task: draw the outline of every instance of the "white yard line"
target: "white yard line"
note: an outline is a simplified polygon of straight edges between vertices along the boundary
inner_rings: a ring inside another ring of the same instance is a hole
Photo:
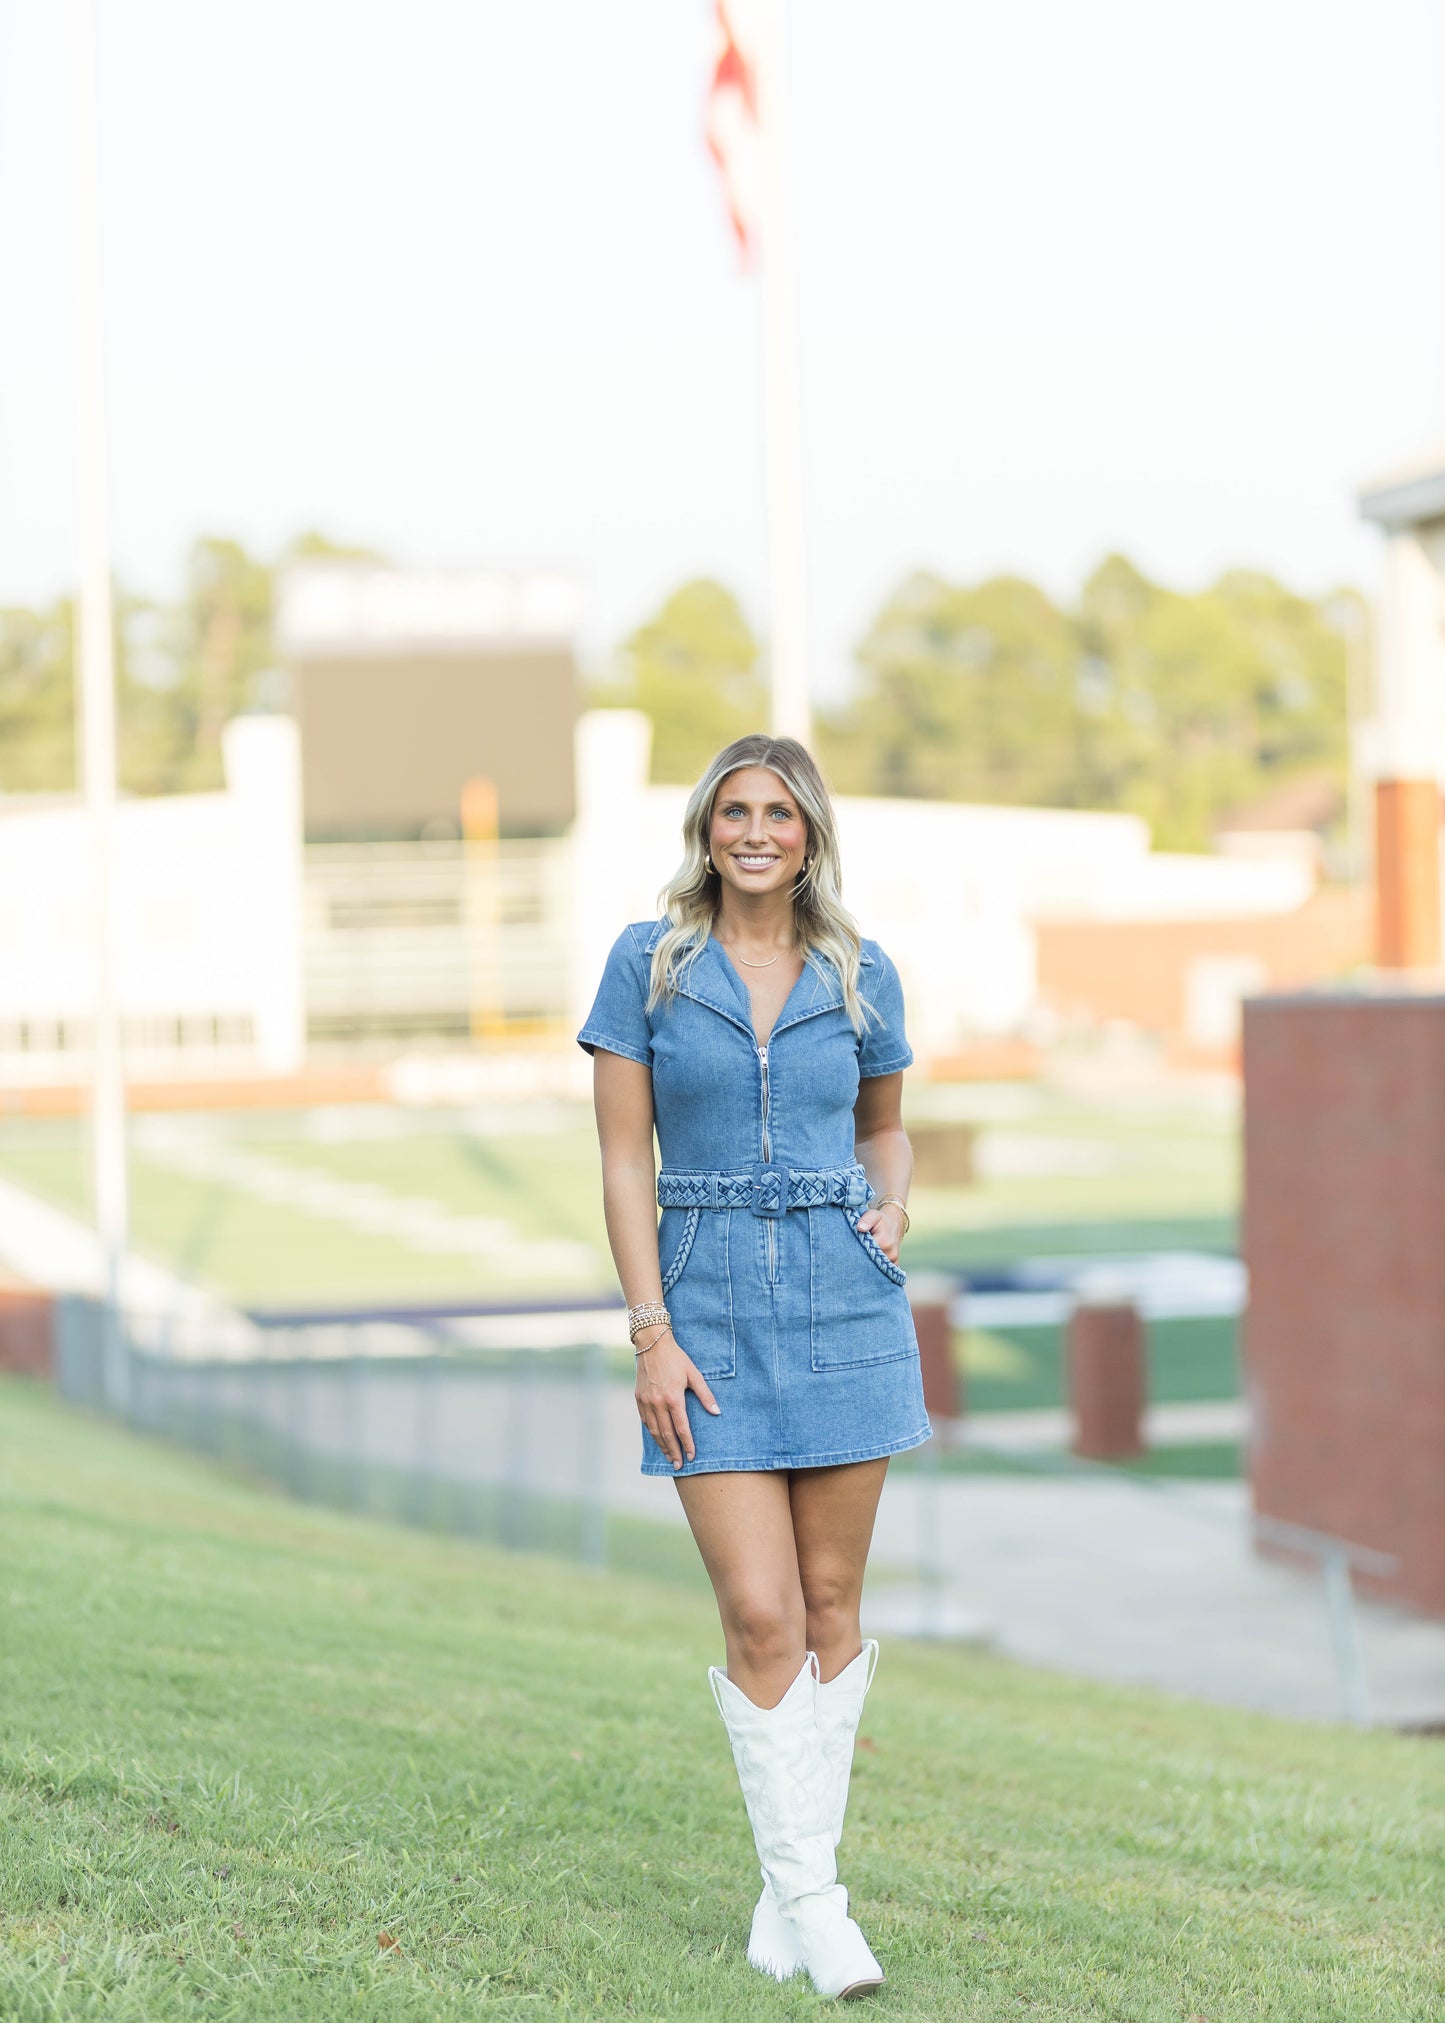
[[[102,1257],[96,1231],[84,1221],[0,1177],[0,1264],[30,1283],[58,1294],[99,1295],[104,1283]],[[234,1353],[254,1347],[255,1331],[245,1317],[215,1295],[132,1250],[125,1256],[120,1291],[125,1308],[134,1315],[161,1316],[183,1325],[185,1336]]]
[[[591,1246],[565,1239],[528,1239],[505,1218],[459,1214],[429,1198],[400,1194],[373,1183],[341,1179],[324,1169],[271,1158],[256,1151],[193,1138],[162,1142],[152,1133],[143,1156],[173,1171],[228,1186],[252,1198],[392,1241],[417,1253],[463,1257],[511,1276],[588,1282],[595,1274],[597,1262]]]

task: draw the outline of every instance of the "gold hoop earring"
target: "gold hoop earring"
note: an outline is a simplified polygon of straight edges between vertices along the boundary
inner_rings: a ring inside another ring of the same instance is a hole
[[[714,873],[714,868],[710,854],[705,854],[705,871],[710,875]]]

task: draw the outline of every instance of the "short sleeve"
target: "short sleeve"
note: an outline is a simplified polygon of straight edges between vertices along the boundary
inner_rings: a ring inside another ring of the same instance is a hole
[[[577,1037],[580,1045],[590,1053],[599,1048],[651,1067],[651,1030],[645,1007],[648,993],[649,963],[639,950],[633,931],[628,927],[618,937],[610,951],[591,1011]]]
[[[890,958],[875,944],[865,945],[865,952],[872,955],[872,961],[860,970],[860,993],[878,1016],[869,1020],[859,1040],[859,1072],[862,1079],[898,1072],[912,1065],[914,1057],[906,1037],[903,994],[898,974]]]

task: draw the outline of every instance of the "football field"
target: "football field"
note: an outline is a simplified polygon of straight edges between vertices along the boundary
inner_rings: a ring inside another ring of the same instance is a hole
[[[131,1216],[133,1243],[153,1260],[244,1304],[296,1305],[585,1295],[614,1285],[601,1214],[599,1163],[590,1112],[584,1104],[551,1103],[480,1110],[420,1110],[378,1105],[292,1111],[189,1112],[135,1117],[131,1125]],[[915,1190],[908,1264],[958,1269],[1044,1254],[1233,1249],[1237,1178],[1236,1125],[1227,1106],[1163,1101],[1103,1105],[1022,1086],[946,1092],[975,1109],[979,1176],[971,1186]],[[12,1118],[0,1123],[0,1174],[79,1217],[88,1213],[82,1121]],[[937,1103],[937,1092],[919,1091],[920,1107]]]
[[[452,1110],[366,1105],[305,1110],[188,1112],[134,1117],[130,1134],[131,1234],[138,1253],[227,1299],[257,1310],[317,1310],[614,1299],[616,1287],[602,1223],[598,1152],[587,1105],[553,1102]],[[977,1178],[968,1186],[914,1189],[906,1263],[982,1279],[1037,1259],[1167,1252],[1231,1253],[1235,1247],[1236,1119],[1228,1105],[1196,1101],[1087,1102],[1029,1086],[918,1092],[919,1110],[968,1107],[976,1130]],[[956,1342],[971,1411],[1058,1406],[1064,1395],[1062,1326],[1054,1318],[971,1324]],[[1239,1392],[1233,1317],[1216,1313],[1158,1319],[1150,1325],[1150,1394],[1157,1402],[1231,1399]],[[0,1176],[80,1219],[88,1214],[83,1122],[9,1119],[0,1125]],[[1232,1448],[1202,1472],[1237,1471]]]

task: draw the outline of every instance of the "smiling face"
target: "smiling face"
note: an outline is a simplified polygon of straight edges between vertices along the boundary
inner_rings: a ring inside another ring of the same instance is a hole
[[[789,891],[803,871],[808,844],[807,823],[795,799],[777,773],[761,768],[744,768],[729,775],[720,786],[713,806],[708,845],[715,869],[725,885],[750,895]]]

